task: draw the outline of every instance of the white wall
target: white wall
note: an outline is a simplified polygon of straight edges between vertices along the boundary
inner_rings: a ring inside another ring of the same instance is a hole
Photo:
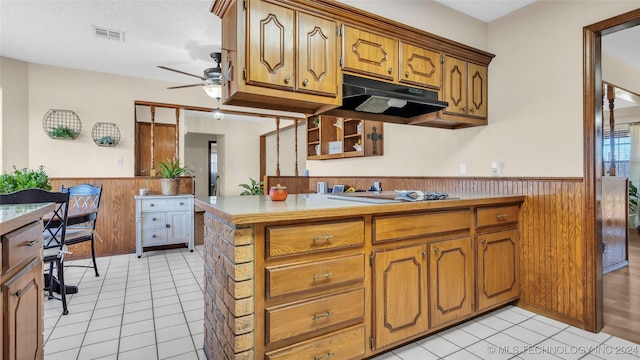
[[[0,144],[0,173],[8,172],[12,171],[14,165],[19,169],[29,166],[28,147],[27,135],[28,131],[28,65],[27,63],[8,58],[0,57]]]
[[[195,177],[195,197],[205,197],[209,195],[209,168],[210,152],[209,141],[217,141],[218,136],[210,134],[189,133],[185,135],[184,158],[185,164],[191,164]]]

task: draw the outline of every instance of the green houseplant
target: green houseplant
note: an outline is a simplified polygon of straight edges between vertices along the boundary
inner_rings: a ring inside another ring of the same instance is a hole
[[[12,173],[5,173],[0,176],[0,193],[8,193],[30,188],[37,188],[45,190],[51,190],[51,185],[50,187],[48,176],[45,171],[43,166],[41,166],[36,170],[24,168],[22,169],[17,169],[14,165]]]
[[[239,184],[239,186],[245,189],[240,195],[263,195],[263,181],[259,182],[251,178],[250,179],[251,184]]]
[[[77,135],[77,133],[73,130],[67,127],[59,126],[58,127],[50,129],[49,134],[50,136],[54,138],[65,139],[74,139]]]
[[[160,167],[156,171],[156,175],[161,176],[162,192],[163,195],[178,195],[179,187],[179,179],[178,177],[186,175],[192,177],[194,176],[191,168],[187,166],[181,166],[180,159],[176,158],[167,160],[166,162],[160,161],[158,165]]]

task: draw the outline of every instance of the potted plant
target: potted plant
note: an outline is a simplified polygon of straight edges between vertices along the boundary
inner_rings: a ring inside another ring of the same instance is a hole
[[[77,133],[73,130],[67,127],[62,126],[58,126],[58,127],[50,129],[49,133],[50,137],[54,138],[63,139],[75,139],[77,135]]]
[[[239,184],[239,186],[245,189],[240,195],[263,195],[263,181],[259,182],[251,178],[250,177],[251,184]]]
[[[180,166],[180,159],[175,158],[173,159],[169,159],[165,162],[161,161],[159,163],[159,169],[156,169],[156,174],[161,177],[162,193],[164,195],[178,195],[179,189],[179,177],[185,175],[192,177],[194,176],[191,168],[187,166]]]
[[[48,176],[45,171],[42,165],[36,170],[24,168],[20,170],[13,166],[13,173],[5,173],[0,176],[0,193],[9,193],[24,189],[35,188],[46,190],[51,190],[51,185],[50,187]]]

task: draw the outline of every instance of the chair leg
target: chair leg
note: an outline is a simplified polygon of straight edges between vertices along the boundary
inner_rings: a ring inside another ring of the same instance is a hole
[[[63,262],[61,261],[57,261],[56,265],[58,269],[58,278],[60,287],[60,291],[61,299],[63,307],[63,315],[67,315],[68,313],[66,297],[66,292],[64,278],[64,269]]]
[[[94,269],[95,273],[95,276],[98,277],[100,276],[97,267],[95,253],[94,239],[92,237],[91,242],[91,251],[93,262]]]
[[[50,262],[49,265],[49,273],[48,275],[49,279],[48,298],[48,299],[52,299],[54,298],[53,293],[53,284],[54,280],[53,271],[53,262]]]

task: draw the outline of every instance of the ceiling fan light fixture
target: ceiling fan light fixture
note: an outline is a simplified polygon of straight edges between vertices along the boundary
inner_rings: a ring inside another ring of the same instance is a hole
[[[203,86],[203,88],[207,95],[212,98],[220,100],[219,99],[221,98],[221,94],[222,90],[221,91],[221,86],[222,85],[213,83],[211,84],[207,84]]]
[[[222,112],[218,107],[217,109],[213,111],[213,118],[219,121],[223,119],[224,118],[224,114]]]

